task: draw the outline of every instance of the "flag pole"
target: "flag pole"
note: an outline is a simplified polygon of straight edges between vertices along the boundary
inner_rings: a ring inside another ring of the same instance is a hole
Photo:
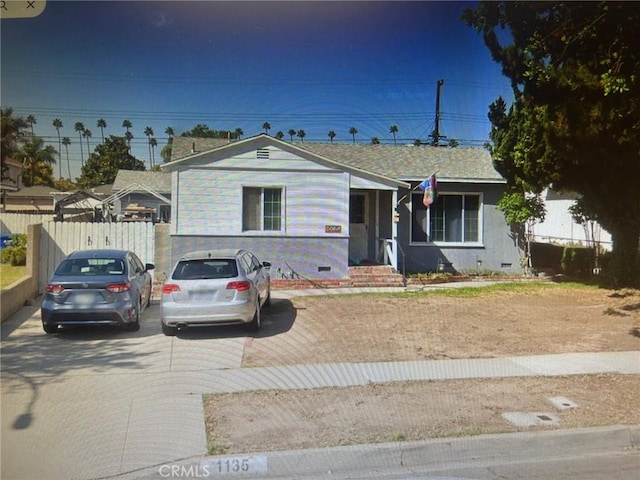
[[[408,194],[406,194],[397,201],[396,206],[397,207],[402,201],[403,200],[408,197],[411,193],[419,188],[420,183],[413,188],[412,188]],[[430,178],[436,174],[440,170],[435,170],[432,174],[427,177],[428,178]]]

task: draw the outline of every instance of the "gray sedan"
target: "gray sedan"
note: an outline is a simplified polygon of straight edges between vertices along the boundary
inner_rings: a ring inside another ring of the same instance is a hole
[[[42,326],[46,333],[56,333],[59,326],[116,325],[123,326],[130,331],[137,331],[140,326],[139,319],[144,308],[151,302],[152,280],[149,271],[155,267],[152,263],[144,265],[135,253],[130,251],[105,249],[77,251],[71,254],[58,266],[45,287],[45,294],[41,307]]]
[[[175,335],[179,329],[183,329],[189,326],[202,326],[247,324],[255,330],[259,329],[261,324],[261,308],[270,303],[270,288],[269,263],[259,261],[253,253],[243,250],[212,250],[189,253],[178,260],[168,280],[163,286],[161,302],[161,315],[162,329],[165,335]]]

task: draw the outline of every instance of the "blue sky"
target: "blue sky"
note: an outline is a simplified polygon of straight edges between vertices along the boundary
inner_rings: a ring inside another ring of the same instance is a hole
[[[73,177],[79,175],[80,149],[75,123],[81,122],[92,131],[91,151],[101,139],[96,122],[101,117],[108,123],[104,134],[123,135],[122,120],[133,122],[133,154],[149,165],[148,143],[143,131],[149,125],[157,138],[156,162],[160,160],[159,151],[166,143],[166,127],[171,126],[177,135],[201,122],[216,130],[242,128],[246,137],[261,133],[264,121],[271,123],[272,132],[305,129],[305,141],[328,141],[327,132],[334,129],[337,141],[353,141],[348,129],[354,125],[359,131],[355,141],[367,143],[375,136],[384,142],[391,142],[390,125],[398,125],[398,138],[411,144],[417,137],[425,141],[435,125],[436,80],[443,79],[440,134],[460,140],[463,145],[480,145],[488,139],[489,123],[486,117],[489,104],[500,95],[511,100],[509,85],[483,43],[481,37],[459,20],[462,10],[473,2],[385,1],[294,2],[256,1],[145,2],[139,1],[48,1],[44,13],[35,19],[1,19],[1,107],[13,107],[16,114],[36,116],[35,132],[58,148],[53,118],[60,118],[64,126],[60,134],[71,138],[70,157]]]

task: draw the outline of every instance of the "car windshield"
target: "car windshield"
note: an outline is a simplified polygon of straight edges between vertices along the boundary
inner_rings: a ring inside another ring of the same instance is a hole
[[[103,258],[93,258],[89,259],[69,259],[62,262],[54,274],[60,276],[85,276],[108,275],[122,275],[125,271],[124,263],[121,259]]]
[[[238,272],[235,260],[229,259],[209,259],[205,260],[191,260],[179,262],[172,276],[173,280],[217,279],[222,278],[232,278],[237,276]]]

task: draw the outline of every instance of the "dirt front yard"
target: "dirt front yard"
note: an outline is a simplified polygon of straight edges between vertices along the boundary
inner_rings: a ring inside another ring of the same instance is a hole
[[[442,290],[416,293],[301,297],[290,300],[276,300],[263,318],[264,327],[260,334],[247,340],[243,366],[248,367],[324,363],[392,361],[463,358],[482,358],[576,352],[631,351],[640,348],[640,292],[607,290],[570,284],[543,284],[498,285],[480,289]],[[501,414],[514,411],[553,412],[561,418],[555,428],[640,423],[640,412],[637,407],[640,385],[636,375],[585,375],[553,378],[513,378],[493,380],[462,380],[400,383],[348,388],[258,392],[206,396],[204,406],[211,453],[231,453],[279,450],[515,431],[521,429],[505,421]],[[579,406],[559,413],[548,399],[558,396],[569,398]]]

